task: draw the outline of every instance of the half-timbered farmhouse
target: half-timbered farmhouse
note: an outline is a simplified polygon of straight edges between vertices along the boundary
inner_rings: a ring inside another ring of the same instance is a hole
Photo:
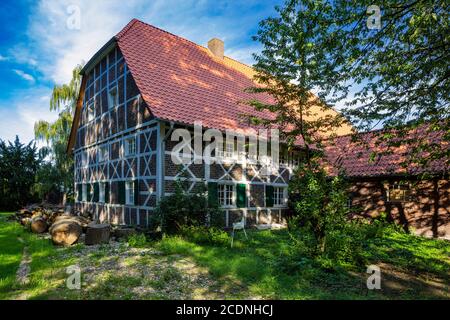
[[[195,122],[201,122],[204,128],[236,131],[250,129],[249,124],[241,118],[241,114],[255,114],[260,117],[271,116],[238,102],[254,98],[243,90],[252,86],[253,71],[249,66],[224,56],[224,43],[218,39],[209,40],[207,48],[137,20],[133,20],[98,51],[82,69],[82,83],[68,148],[75,158],[76,210],[92,212],[101,221],[107,221],[116,224],[148,225],[149,218],[160,198],[174,191],[174,182],[181,177],[189,180],[191,190],[200,184],[206,184],[223,209],[227,226],[245,216],[247,224],[275,222],[282,221],[287,202],[287,185],[293,168],[299,161],[300,151],[281,151],[280,166],[277,172],[263,175],[257,163],[247,160],[230,163],[200,164],[192,162],[176,166],[171,159],[171,153],[175,143],[170,138],[174,129],[182,127],[192,129]],[[222,157],[233,157],[237,151],[234,145],[225,145]],[[340,134],[350,133],[351,126],[344,126],[338,130]],[[257,99],[268,102],[269,96],[261,95]]]

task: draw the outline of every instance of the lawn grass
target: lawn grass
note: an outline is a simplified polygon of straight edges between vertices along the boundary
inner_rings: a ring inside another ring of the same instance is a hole
[[[21,261],[24,246],[24,242],[17,241],[19,237],[25,237],[23,229],[20,225],[13,223],[7,223],[7,217],[11,214],[6,212],[0,212],[0,286],[0,299],[4,298],[6,293],[13,289],[15,283],[16,273]]]
[[[139,248],[127,247],[126,243],[96,247],[89,247],[81,244],[66,248],[54,247],[50,240],[30,233],[18,224],[5,220],[10,213],[0,213],[0,299],[193,299],[197,298],[216,299],[429,299],[450,299],[448,286],[450,282],[450,242],[442,240],[432,240],[393,231],[387,233],[366,243],[364,252],[367,263],[380,266],[382,274],[382,290],[366,290],[366,266],[343,264],[325,268],[320,261],[300,255],[292,255],[292,239],[286,230],[270,231],[248,231],[249,239],[245,239],[239,232],[233,248],[227,243],[213,245],[196,243],[179,236],[164,237],[161,241],[139,244]],[[28,285],[19,285],[15,279],[25,245],[32,259]],[[69,290],[66,286],[66,266],[79,265],[82,269],[82,290]],[[144,254],[145,249],[154,252]]]
[[[381,290],[366,290],[366,268],[349,265],[337,265],[330,269],[321,267],[319,262],[302,256],[296,261],[289,261],[291,268],[285,269],[287,252],[292,249],[289,236],[286,230],[279,231],[257,231],[249,232],[249,240],[242,239],[236,242],[235,248],[200,245],[179,237],[167,237],[155,245],[166,254],[179,254],[191,257],[200,265],[207,268],[212,275],[221,280],[225,288],[238,288],[229,298],[241,298],[249,296],[255,296],[268,299],[419,299],[450,298],[449,290],[450,276],[450,242],[442,240],[433,240],[393,231],[387,233],[382,237],[367,243],[365,253],[368,264],[380,265],[384,282]]]
[[[63,259],[57,259],[63,252],[55,247],[50,240],[31,233],[27,231],[18,223],[7,221],[7,217],[13,213],[3,212],[0,215],[0,300],[4,299],[27,298],[36,295],[40,292],[46,291],[55,284],[46,281],[46,275],[64,271],[63,267],[70,264],[74,260],[70,257]],[[28,252],[31,257],[29,283],[24,285],[19,285],[16,281],[16,273],[22,259],[24,246],[28,247]],[[73,250],[73,248],[69,248],[66,250]]]

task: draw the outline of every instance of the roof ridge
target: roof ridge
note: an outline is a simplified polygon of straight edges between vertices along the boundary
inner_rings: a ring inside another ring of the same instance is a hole
[[[143,22],[135,18],[134,18],[129,22],[128,21],[127,25],[115,35],[116,40],[118,40],[126,34],[136,22]]]

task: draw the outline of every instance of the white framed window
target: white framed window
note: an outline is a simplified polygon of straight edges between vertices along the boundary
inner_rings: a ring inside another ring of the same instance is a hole
[[[126,181],[125,186],[125,199],[126,205],[134,205],[135,193],[134,185],[134,181]]]
[[[92,102],[88,104],[88,122],[89,122],[95,119],[95,104],[96,103]]]
[[[136,137],[132,137],[125,140],[125,155],[127,156],[131,155],[135,155],[136,153]]]
[[[110,88],[108,92],[108,104],[109,108],[113,108],[117,106],[118,106],[118,88],[119,87],[115,86],[111,88]]]
[[[87,166],[88,164],[88,156],[86,151],[82,151],[81,156],[81,166]]]
[[[99,185],[99,202],[101,203],[105,203],[105,194],[106,186],[106,182],[100,182]]]
[[[109,158],[109,149],[107,145],[103,146],[102,145],[99,149],[99,153],[98,158],[99,158],[99,162],[104,162],[108,160]]]
[[[87,200],[87,184],[83,184],[82,187],[82,201],[86,202]]]
[[[238,158],[238,154],[237,154],[234,141],[226,141],[225,140],[224,145],[222,150],[219,148],[216,149],[216,156],[219,158],[226,159],[224,160],[236,159]]]
[[[286,196],[287,189],[284,187],[274,187],[274,194],[273,196],[274,206],[285,206],[286,204],[287,197]]]
[[[218,192],[219,204],[223,207],[230,207],[235,205],[236,197],[236,190],[234,185],[230,184],[219,184],[218,187]]]
[[[226,141],[225,146],[224,153],[224,157],[231,158],[233,158],[235,154],[235,146],[234,141]]]

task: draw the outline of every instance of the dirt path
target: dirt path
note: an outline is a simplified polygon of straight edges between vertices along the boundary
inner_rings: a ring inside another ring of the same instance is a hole
[[[199,266],[190,258],[179,255],[164,255],[153,248],[132,248],[123,243],[113,243],[109,245],[97,246],[83,246],[77,252],[63,253],[59,259],[74,259],[81,272],[81,290],[70,290],[65,287],[65,280],[60,278],[60,283],[55,291],[49,294],[48,299],[137,299],[222,299],[227,298],[222,285],[212,278],[206,269]],[[61,273],[62,278],[68,276]],[[48,281],[53,281],[49,277]]]
[[[23,250],[22,259],[16,274],[16,282],[21,286],[25,286],[30,283],[29,282],[29,276],[31,269],[30,265],[32,260],[31,256],[28,251],[28,247],[25,246]],[[25,300],[27,299],[27,295],[25,294],[21,294],[15,299],[20,300]],[[23,239],[19,237],[17,241],[24,243]]]

